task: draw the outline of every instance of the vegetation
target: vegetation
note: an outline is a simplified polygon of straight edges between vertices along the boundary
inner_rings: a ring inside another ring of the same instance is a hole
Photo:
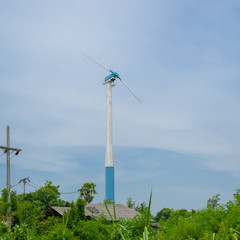
[[[84,184],[80,189],[80,196],[88,203],[92,202],[93,198],[94,198],[93,195],[98,193],[96,192],[95,187],[96,189],[96,184],[92,183],[84,183]]]
[[[126,204],[128,207],[133,209],[141,213],[142,212],[146,211],[147,209],[147,203],[145,202],[139,203],[141,204],[136,204],[135,200],[134,202],[133,200],[130,196],[127,200]]]
[[[205,209],[196,210],[175,209],[165,208],[161,209],[154,217],[150,213],[152,194],[150,195],[148,204],[144,203],[138,204],[130,198],[127,199],[127,205],[132,208],[137,209],[142,213],[130,220],[122,219],[116,222],[116,215],[109,212],[111,221],[107,221],[106,218],[98,219],[87,219],[84,210],[92,195],[96,193],[95,189],[96,185],[91,185],[83,184],[85,190],[86,185],[95,190],[88,194],[83,194],[76,202],[68,203],[60,199],[59,186],[54,186],[51,181],[47,181],[44,186],[34,192],[18,195],[11,191],[11,212],[6,211],[9,205],[7,201],[8,190],[3,189],[0,200],[0,240],[61,240],[100,240],[104,239],[113,240],[236,240],[240,239],[240,189],[237,190],[232,201],[230,201],[225,204],[220,204],[220,194],[215,195],[207,201]],[[52,216],[49,212],[50,206],[70,206],[69,211],[64,213],[62,217]],[[8,224],[9,218],[13,224],[10,230]]]

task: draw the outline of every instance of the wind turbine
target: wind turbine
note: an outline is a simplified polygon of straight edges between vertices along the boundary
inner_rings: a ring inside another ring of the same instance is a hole
[[[119,79],[122,84],[126,87],[139,102],[141,102],[140,100],[128,86],[120,77],[118,73],[113,71],[91,57],[85,53],[81,51],[80,51],[82,55],[83,55],[110,73],[105,79],[103,85],[106,85],[106,99],[107,121],[107,137],[106,148],[105,169],[105,200],[109,200],[114,201],[115,194],[114,193],[114,157],[113,153],[112,134],[112,87],[116,85],[114,85],[114,80]]]

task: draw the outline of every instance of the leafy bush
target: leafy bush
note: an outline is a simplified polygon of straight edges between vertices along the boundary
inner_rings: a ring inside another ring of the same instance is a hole
[[[100,220],[92,220],[88,221],[82,221],[78,223],[78,224],[74,226],[74,232],[75,236],[78,236],[78,239],[85,240],[97,240],[108,239],[110,240],[111,238],[110,234],[112,229],[111,225],[107,225],[105,224]]]

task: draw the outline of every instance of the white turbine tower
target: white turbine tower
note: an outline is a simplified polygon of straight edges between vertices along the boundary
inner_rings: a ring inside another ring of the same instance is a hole
[[[82,54],[109,72],[111,74],[107,76],[103,84],[106,85],[106,99],[107,121],[107,136],[106,149],[105,170],[105,200],[109,200],[114,201],[115,196],[114,185],[114,158],[113,154],[112,133],[112,88],[114,85],[114,80],[119,79],[123,84],[133,95],[139,102],[141,102],[140,100],[127,85],[124,81],[120,78],[118,73],[111,70],[85,53],[81,51]]]

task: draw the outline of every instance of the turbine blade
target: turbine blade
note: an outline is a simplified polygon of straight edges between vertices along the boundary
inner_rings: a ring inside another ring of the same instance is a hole
[[[110,69],[109,69],[105,66],[99,62],[88,55],[82,51],[80,49],[80,53],[89,59],[103,68],[108,71],[110,71]]]
[[[141,101],[134,93],[128,86],[124,81],[119,78],[119,79],[123,84],[132,94],[140,103]]]

